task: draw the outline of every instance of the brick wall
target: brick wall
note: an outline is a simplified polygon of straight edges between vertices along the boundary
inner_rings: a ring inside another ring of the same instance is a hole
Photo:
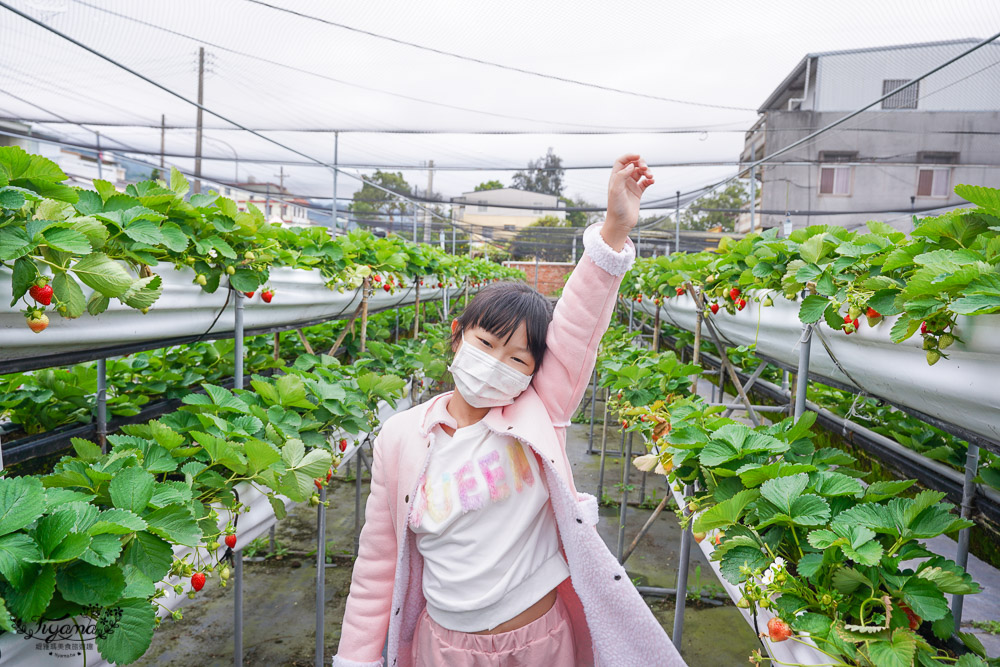
[[[565,285],[565,280],[572,271],[575,264],[568,262],[538,262],[538,277],[537,288],[540,293],[547,296],[551,295]],[[535,287],[535,262],[504,262],[504,265],[523,271],[526,276],[526,283]]]

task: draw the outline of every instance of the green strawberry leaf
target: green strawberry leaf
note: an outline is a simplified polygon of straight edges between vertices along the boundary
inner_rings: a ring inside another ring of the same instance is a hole
[[[8,477],[0,479],[0,536],[8,534],[21,529],[32,523],[41,515],[45,508],[45,498],[42,483],[37,477]]]

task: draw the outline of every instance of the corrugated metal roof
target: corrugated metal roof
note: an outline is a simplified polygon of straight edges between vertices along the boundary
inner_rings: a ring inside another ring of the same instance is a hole
[[[764,113],[797,77],[801,75],[805,68],[808,59],[813,58],[885,51],[890,51],[920,48],[929,48],[954,45],[975,44],[979,43],[983,39],[971,38],[931,42],[915,43],[841,50],[808,53],[792,70],[766,99],[758,109],[758,113]],[[987,46],[1000,47],[1000,43],[993,42]]]

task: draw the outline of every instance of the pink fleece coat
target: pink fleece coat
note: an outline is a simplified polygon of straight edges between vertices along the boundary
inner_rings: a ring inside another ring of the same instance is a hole
[[[588,386],[601,337],[609,324],[621,279],[635,256],[631,242],[618,254],[601,239],[597,225],[592,225],[584,234],[585,253],[568,280],[547,332],[547,352],[529,387],[508,407],[491,410],[483,422],[495,433],[512,436],[531,448],[539,461],[557,523],[561,548],[571,574],[558,588],[570,612],[578,645],[579,664],[600,667],[673,667],[685,664],[655,617],[597,531],[598,505],[593,495],[577,492],[565,449],[566,429]],[[422,591],[423,561],[408,523],[413,498],[432,451],[434,424],[453,421],[444,409],[450,392],[387,419],[374,443],[371,491],[366,504],[365,519],[342,626],[341,640],[332,667],[381,667],[386,634],[388,667],[412,667],[411,650],[417,619],[426,604]]]

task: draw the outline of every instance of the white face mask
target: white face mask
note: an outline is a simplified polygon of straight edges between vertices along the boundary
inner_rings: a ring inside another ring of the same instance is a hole
[[[461,346],[449,368],[454,378],[456,387],[464,399],[473,407],[485,408],[510,405],[518,395],[526,389],[533,376],[521,373],[476,347],[465,342],[463,333]]]

